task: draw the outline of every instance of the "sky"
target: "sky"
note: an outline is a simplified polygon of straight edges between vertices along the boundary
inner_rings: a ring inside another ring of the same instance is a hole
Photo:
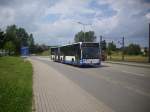
[[[148,31],[150,20],[150,0],[0,0],[0,28],[5,30],[8,25],[16,24],[17,26],[25,28],[28,32],[33,34],[36,43],[50,45],[60,45],[65,44],[69,42],[74,42],[74,35],[81,30],[84,31],[83,25],[79,24],[78,22],[85,24],[85,31],[93,30],[98,39],[100,35],[107,41],[113,41],[118,45],[124,35],[126,45],[130,43],[134,43],[139,44],[144,47],[148,45]]]

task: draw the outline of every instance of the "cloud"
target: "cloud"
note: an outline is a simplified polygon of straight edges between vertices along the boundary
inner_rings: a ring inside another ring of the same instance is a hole
[[[139,41],[140,38],[140,41],[145,41],[145,45],[146,44],[148,35],[148,24],[149,20],[145,17],[149,11],[150,4],[146,4],[140,1],[136,0],[124,1],[126,0],[107,0],[109,1],[99,2],[101,4],[107,4],[111,5],[112,9],[117,11],[116,15],[109,18],[109,19],[107,18],[102,21],[103,25],[102,23],[100,26],[105,28],[108,27],[107,29],[110,30],[105,33],[104,34],[112,40],[119,37],[125,36],[125,38],[127,41],[132,39],[136,41],[133,42]],[[97,26],[96,30],[98,28]]]
[[[14,22],[15,13],[14,10],[13,10],[10,8],[5,8],[1,9],[0,7],[0,16],[1,14],[0,21],[0,25],[2,26],[4,24],[9,23],[10,24]]]
[[[148,36],[148,24],[150,21],[150,2],[147,0],[129,0],[131,1],[123,0],[37,0],[8,0],[0,0],[0,26],[5,29],[7,25],[13,24],[17,24],[18,26],[26,28],[28,32],[33,33],[35,38],[36,42],[41,43],[51,44],[64,43],[69,41],[73,41],[74,36],[78,31],[83,30],[83,26],[77,23],[78,21],[93,25],[86,26],[86,31],[91,30],[95,30],[96,36],[103,35],[106,40],[116,40],[120,37],[125,36],[125,40],[134,40],[138,42],[142,40],[146,42],[140,44],[144,45],[143,46],[147,44],[146,39]]]

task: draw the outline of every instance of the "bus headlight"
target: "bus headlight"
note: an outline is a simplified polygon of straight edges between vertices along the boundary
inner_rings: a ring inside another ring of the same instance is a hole
[[[83,60],[80,60],[80,64],[83,64]]]

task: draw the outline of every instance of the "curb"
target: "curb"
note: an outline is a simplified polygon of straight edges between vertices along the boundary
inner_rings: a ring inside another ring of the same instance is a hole
[[[119,64],[122,65],[132,66],[145,68],[150,68],[150,64],[146,65],[147,64],[143,65],[138,64],[140,63],[135,64],[137,63],[134,64],[130,63],[118,62],[113,62],[105,61],[104,63]]]

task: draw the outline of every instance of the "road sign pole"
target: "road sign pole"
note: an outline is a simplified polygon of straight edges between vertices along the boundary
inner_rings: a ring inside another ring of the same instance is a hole
[[[100,52],[100,59],[102,59],[102,36],[100,36],[99,44]]]

